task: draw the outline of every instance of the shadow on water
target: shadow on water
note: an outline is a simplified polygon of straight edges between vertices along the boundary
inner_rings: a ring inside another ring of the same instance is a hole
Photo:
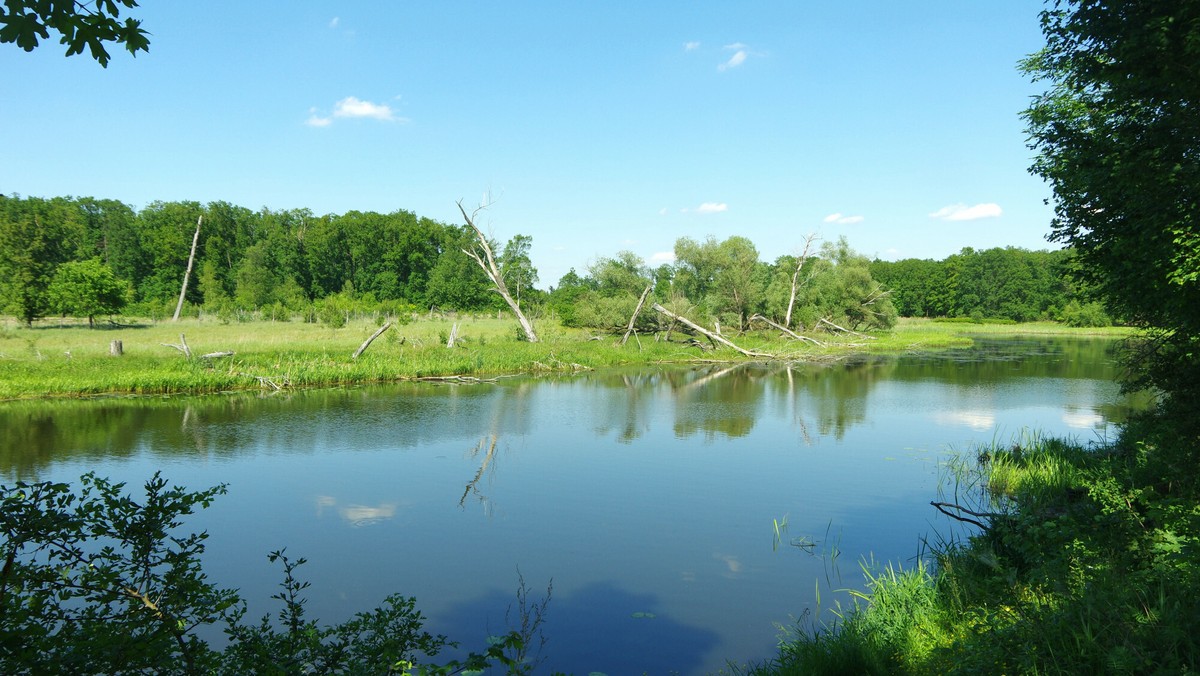
[[[700,674],[709,652],[716,648],[719,636],[711,630],[681,623],[662,613],[658,600],[651,594],[630,593],[609,582],[598,582],[567,594],[554,593],[548,606],[542,631],[547,640],[541,656],[545,658],[539,673],[558,671],[583,675],[598,672],[612,676],[628,674]],[[515,595],[493,590],[484,596],[456,606],[430,624],[431,631],[442,631],[464,641],[463,648],[479,650],[486,636],[503,634],[518,623]]]

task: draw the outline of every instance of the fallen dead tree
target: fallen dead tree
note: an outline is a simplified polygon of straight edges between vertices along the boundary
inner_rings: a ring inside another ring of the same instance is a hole
[[[768,325],[784,333],[788,336],[796,340],[806,341],[818,346],[823,346],[824,344],[817,340],[810,337],[804,336],[796,333],[786,327],[775,322],[767,318],[760,314],[755,314],[750,317],[750,322],[759,321]]]
[[[708,330],[686,318],[669,311],[659,303],[653,303],[652,309],[698,333],[702,334],[714,343],[724,345],[746,356],[751,357],[774,359],[775,355],[748,350],[737,345],[723,336]]]

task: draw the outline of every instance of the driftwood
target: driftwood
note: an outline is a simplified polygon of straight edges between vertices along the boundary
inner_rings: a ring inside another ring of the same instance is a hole
[[[786,327],[775,322],[767,318],[760,314],[755,314],[750,317],[750,322],[759,321],[765,323],[774,328],[797,340],[810,342],[818,346],[823,346],[823,343],[810,337],[799,335]]]
[[[391,327],[392,323],[388,321],[376,331],[360,345],[358,349],[353,353],[351,358],[355,360],[370,346],[373,341]]]
[[[192,355],[190,348],[186,342],[185,336],[182,332],[180,335],[180,344],[161,343],[162,346],[172,348],[178,350],[184,354],[186,358],[190,359]]]
[[[183,279],[181,290],[176,309],[175,310],[172,321],[178,321],[184,301],[189,279],[193,268],[193,264],[201,228],[202,216],[199,216],[197,222],[196,230],[194,235],[185,275]]]
[[[867,339],[874,340],[875,337],[853,331],[837,325],[823,318],[818,320],[819,323],[822,323],[841,331]]]
[[[747,350],[737,345],[720,335],[712,332],[687,319],[668,310],[658,303],[653,303],[652,309],[685,326],[707,337],[711,341],[722,344],[746,356],[755,357],[774,358],[774,355]]]
[[[457,204],[464,219],[476,235],[477,244],[470,249],[462,249],[485,273],[493,284],[492,289],[501,295],[504,300],[516,316],[529,342],[538,342],[538,338],[531,323],[522,311],[518,303],[509,292],[505,283],[501,272],[495,261],[492,249],[487,239],[482,232],[474,223],[472,217],[468,215],[460,200]],[[478,213],[478,209],[473,213]]]
[[[625,345],[630,334],[634,332],[634,328],[635,322],[653,288],[653,285],[648,285],[643,292],[636,307],[631,316],[626,330],[620,342],[620,345]]]
[[[962,516],[963,513],[980,518],[993,519],[1006,517],[1006,515],[997,513],[983,512],[977,512],[953,503],[949,503],[932,501],[930,504],[943,514],[961,522],[969,523],[977,526],[985,531],[989,530],[989,526],[980,521]],[[953,513],[949,510],[955,510]]]
[[[458,324],[456,321],[452,326],[447,342],[446,347],[449,348],[453,348],[458,336]]]
[[[198,356],[201,359],[210,359],[228,357],[236,355],[234,351],[219,351],[215,352],[209,353]]]
[[[290,384],[286,376],[280,378],[281,382],[277,382],[271,378],[266,376],[261,376],[245,373],[239,375],[241,375],[258,380],[261,387],[269,387],[275,391],[279,391],[283,389],[283,387]]]

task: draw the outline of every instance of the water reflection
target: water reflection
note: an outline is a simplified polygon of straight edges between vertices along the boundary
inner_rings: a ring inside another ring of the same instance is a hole
[[[932,409],[909,413],[928,417],[933,424],[981,431],[996,428],[1017,384],[1038,381],[1043,401],[1068,407],[1061,420],[1069,429],[1097,430],[1146,404],[1141,398],[1107,396],[1115,373],[1109,341],[1038,339],[1021,342],[1016,351],[1011,341],[981,341],[977,349],[933,355],[862,358],[836,365],[784,364],[740,364],[592,372],[566,380],[514,379],[475,385],[413,383],[348,390],[315,390],[268,397],[242,394],[189,398],[118,398],[63,402],[11,402],[0,404],[0,473],[9,478],[32,479],[54,463],[125,458],[139,453],[179,460],[219,461],[247,453],[304,455],[331,448],[349,451],[381,447],[407,449],[441,441],[526,436],[534,426],[566,416],[585,415],[592,433],[628,446],[666,423],[677,439],[741,438],[751,434],[763,416],[789,421],[801,442],[811,446],[816,436],[842,440],[849,430],[867,421],[872,407],[903,405],[912,385],[934,388]],[[496,459],[494,444],[467,453],[480,461],[479,476],[467,484],[462,502],[472,495],[485,502],[479,483]],[[557,404],[565,396],[585,401],[579,411],[565,412]]]
[[[206,570],[214,580],[242,588],[249,599],[267,599],[277,588],[276,571],[263,564],[266,551],[286,546],[310,559],[313,616],[332,621],[348,618],[394,592],[416,595],[433,628],[475,645],[502,629],[518,565],[531,580],[555,579],[549,667],[580,673],[705,673],[720,669],[726,659],[762,659],[773,651],[774,626],[815,603],[813,580],[826,580],[826,590],[856,584],[855,574],[830,582],[830,559],[853,571],[860,557],[906,562],[928,532],[943,450],[993,441],[1032,425],[1047,434],[1098,433],[1145,402],[1118,396],[1106,343],[1036,341],[931,356],[867,357],[834,364],[751,364],[619,369],[560,378],[518,378],[478,384],[423,383],[257,395],[0,404],[0,473],[11,478],[73,480],[87,469],[137,485],[158,468],[173,482],[197,488],[227,481],[230,493],[188,523],[212,533]],[[795,548],[771,546],[779,515],[824,557],[788,556]]]

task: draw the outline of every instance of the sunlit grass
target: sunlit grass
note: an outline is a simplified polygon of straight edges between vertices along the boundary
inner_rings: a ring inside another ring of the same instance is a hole
[[[753,359],[726,347],[713,348],[703,337],[696,343],[685,343],[683,334],[635,335],[622,347],[614,335],[564,327],[549,318],[536,323],[541,342],[533,344],[522,341],[515,321],[505,315],[420,316],[391,327],[356,361],[350,355],[379,327],[380,319],[358,319],[341,328],[297,321],[222,322],[216,317],[170,321],[129,320],[129,324],[101,324],[93,329],[76,320],[45,320],[28,329],[10,318],[0,319],[0,399],[48,396],[82,396],[111,393],[160,394],[385,382],[414,378],[458,375],[480,377],[522,373],[563,372],[628,365]],[[821,344],[786,339],[773,330],[726,335],[743,348],[782,360],[816,361],[840,358],[855,352],[895,353],[971,346],[970,334],[988,330],[987,325],[938,323],[926,320],[902,320],[894,331],[863,334],[824,331],[810,334]],[[181,345],[181,333],[195,357],[187,361],[181,352],[165,345]],[[1015,335],[1024,332],[1026,325],[1006,325],[995,330]],[[109,356],[110,342],[122,341],[124,356]],[[457,324],[455,348],[446,349],[446,340]],[[199,359],[212,352],[235,352],[231,357]]]

